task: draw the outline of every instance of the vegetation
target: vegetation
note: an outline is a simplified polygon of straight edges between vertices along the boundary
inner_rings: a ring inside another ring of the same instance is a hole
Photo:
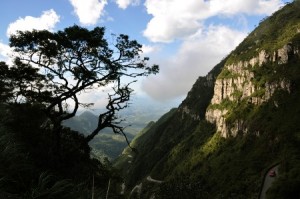
[[[200,77],[189,93],[186,99],[170,117],[164,117],[148,129],[145,133],[135,140],[135,146],[139,152],[131,157],[124,155],[121,161],[116,164],[119,168],[127,164],[125,178],[129,193],[135,185],[142,183],[146,188],[142,190],[142,197],[169,198],[225,198],[252,199],[259,197],[264,176],[271,165],[280,164],[279,171],[274,184],[267,194],[267,198],[299,198],[300,159],[299,155],[300,133],[299,119],[300,107],[300,71],[299,66],[300,62],[299,49],[300,44],[299,23],[300,18],[299,11],[300,1],[296,0],[266,19],[224,60],[205,77]],[[277,50],[290,42],[295,50],[289,56],[287,64],[268,62],[258,66],[244,68],[255,74],[251,80],[257,90],[251,95],[241,97],[241,92],[234,92],[234,100],[224,99],[219,105],[209,105],[214,87],[209,85],[209,80],[215,82],[216,77],[221,78],[236,78],[234,74],[223,66],[227,64],[231,64],[249,60],[258,55],[259,51],[264,50],[271,55]],[[225,116],[226,124],[230,127],[237,121],[242,121],[243,130],[239,131],[235,137],[231,136],[224,138],[217,132],[215,126],[207,122],[203,119],[207,108],[224,109],[229,110]],[[264,97],[266,92],[271,92],[269,86],[273,86],[272,94],[268,100],[263,99],[261,104],[257,105],[251,102],[252,97]],[[164,183],[148,185],[147,176],[163,181]],[[287,87],[283,89],[285,82]]]
[[[158,66],[154,65],[150,67],[147,65],[148,57],[141,58],[140,55],[142,46],[134,40],[130,40],[127,35],[119,35],[116,39],[116,43],[110,46],[104,37],[104,28],[97,27],[90,31],[75,25],[57,33],[52,33],[46,30],[42,31],[20,32],[10,38],[10,45],[18,54],[14,60],[18,70],[32,70],[36,77],[32,81],[31,85],[22,85],[19,90],[17,97],[25,98],[26,101],[33,102],[41,102],[45,107],[45,112],[53,124],[58,146],[62,121],[74,117],[80,105],[85,106],[90,106],[91,104],[81,102],[78,98],[79,94],[86,91],[101,87],[111,86],[111,93],[108,93],[108,100],[105,111],[99,115],[98,125],[85,139],[90,142],[103,128],[111,128],[116,133],[124,134],[123,129],[119,124],[121,123],[116,116],[117,112],[127,107],[132,91],[130,87],[130,83],[123,83],[121,77],[135,78],[139,76],[146,76],[150,74],[158,72]],[[72,102],[73,106],[68,105]]]
[[[226,58],[220,63],[205,77],[199,77],[191,90],[188,94],[187,97],[177,109],[173,109],[160,118],[157,122],[149,124],[140,135],[132,141],[131,146],[135,148],[135,152],[131,152],[128,148],[124,150],[122,155],[115,162],[114,166],[122,171],[128,191],[130,192],[134,185],[143,182],[143,188],[150,184],[146,181],[142,180],[149,175],[155,179],[162,179],[171,174],[176,163],[167,167],[165,163],[171,155],[170,151],[189,134],[193,132],[197,126],[200,118],[203,119],[205,115],[205,110],[208,105],[213,94],[213,86],[215,79],[220,72],[226,61]],[[148,189],[143,191],[144,197],[151,196],[153,189],[153,183]],[[190,113],[185,113],[186,109]]]
[[[238,77],[239,75],[235,73],[232,71],[231,71],[226,67],[224,67],[218,77],[220,79],[228,79],[233,78],[233,79]]]
[[[92,30],[88,30],[75,25],[57,33],[45,31],[19,32],[10,38],[10,46],[14,48],[17,54],[12,66],[7,66],[5,62],[0,62],[0,183],[0,198],[103,198],[109,194],[109,198],[122,198],[116,188],[122,180],[107,161],[101,162],[91,156],[91,150],[88,144],[103,128],[111,128],[114,133],[125,134],[116,113],[127,107],[132,91],[130,87],[131,82],[122,82],[124,76],[133,79],[139,76],[145,76],[158,73],[158,65],[151,66],[147,65],[148,58],[141,58],[140,54],[142,46],[125,35],[118,35],[115,45],[109,45],[104,37],[104,28],[96,28]],[[105,110],[97,118],[97,126],[86,136],[68,128],[62,126],[62,122],[75,116],[80,105],[86,107],[91,105],[80,101],[78,97],[81,92],[113,85],[108,95],[108,102]],[[112,186],[107,193],[108,181]]]
[[[0,159],[1,163],[0,168],[0,194],[1,198],[87,198],[92,195],[93,177],[95,189],[94,194],[100,196],[105,196],[105,191],[109,178],[114,178],[118,181],[109,167],[98,161],[90,158],[90,149],[82,135],[68,129],[63,129],[62,138],[61,142],[62,146],[59,157],[56,156],[52,139],[53,135],[51,129],[43,127],[46,117],[38,105],[23,104],[15,105],[17,104],[2,105],[0,113],[1,122],[0,135],[0,150],[1,148]]]
[[[292,42],[294,37],[299,33],[299,29],[300,27],[298,21],[300,17],[300,13],[298,11],[300,8],[300,0],[296,0],[292,3],[287,5],[282,9],[275,13],[271,16],[261,21],[259,25],[232,53],[227,62],[227,64],[236,63],[239,61],[247,61],[254,57],[257,57],[259,52],[262,50],[264,50],[272,55],[272,53],[290,42]]]
[[[189,131],[170,151],[157,152],[156,154],[168,154],[158,161],[154,165],[148,174],[144,174],[145,176],[150,175],[154,178],[165,181],[163,184],[153,185],[144,193],[147,197],[155,194],[156,198],[181,198],[185,197],[198,198],[257,198],[260,192],[263,176],[269,166],[280,162],[281,166],[279,176],[273,188],[268,192],[269,198],[298,198],[299,194],[299,155],[299,120],[298,116],[300,109],[298,102],[300,94],[299,91],[294,90],[292,96],[283,91],[276,93],[269,102],[256,109],[251,109],[250,113],[246,114],[247,124],[249,128],[248,134],[239,134],[235,137],[223,138],[216,134],[214,126],[202,120],[193,131]],[[159,127],[165,130],[172,120]],[[274,105],[274,99],[280,103],[278,109]],[[140,161],[147,161],[143,159],[144,153],[140,157],[136,157]],[[290,117],[287,119],[282,119],[287,113]],[[166,138],[164,140],[165,145],[169,142]],[[241,109],[240,114],[245,113]],[[154,159],[146,159],[151,162]],[[174,120],[175,115],[170,119]],[[146,157],[151,157],[150,153]],[[150,128],[147,133],[152,131]],[[129,169],[131,173],[132,166]]]
[[[100,160],[104,160],[106,158],[111,161],[120,155],[123,149],[127,147],[127,142],[123,135],[114,134],[112,129],[107,128],[104,129],[96,136],[93,139],[89,144],[92,150],[92,154]],[[83,134],[85,137],[97,127],[98,117],[94,114],[88,111],[85,111],[79,115],[72,118],[64,122],[63,125]],[[123,132],[125,132],[128,140],[132,140],[134,136],[128,132],[128,128]],[[139,128],[134,126],[133,128]]]

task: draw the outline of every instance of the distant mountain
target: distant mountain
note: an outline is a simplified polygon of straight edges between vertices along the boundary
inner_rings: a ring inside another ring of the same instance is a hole
[[[77,116],[76,116],[73,118],[64,122],[64,125],[73,129],[85,135],[87,135],[95,129],[97,125],[97,116],[94,114],[88,111],[86,111]]]
[[[125,127],[125,133],[129,141],[133,140],[134,136],[136,136],[149,122],[157,120],[160,116],[170,108],[167,108],[174,105],[172,104],[166,105],[156,102],[150,100],[143,97],[135,97],[132,101],[129,107],[125,109],[120,111],[119,116],[126,120],[121,124]],[[110,160],[117,158],[127,146],[125,138],[121,135],[114,134],[112,130],[107,128],[102,131],[90,142],[90,146],[92,147],[94,154],[102,158],[106,157]],[[98,118],[95,113],[93,113],[90,111],[84,111],[79,115],[72,118],[64,122],[64,125],[85,135],[90,134],[96,127],[98,122]],[[97,110],[98,113],[105,110]]]
[[[121,135],[115,135],[111,129],[105,129],[99,133],[90,143],[90,145],[93,149],[93,153],[102,159],[106,157],[111,160],[117,157],[127,145],[125,138]],[[97,123],[98,117],[94,114],[88,111],[86,111],[77,116],[76,116],[64,122],[64,126],[66,126],[83,134],[86,135],[90,134],[97,126]],[[132,140],[134,136],[130,133],[126,133],[127,136],[129,140]]]
[[[231,198],[246,199],[259,198],[262,187],[263,178],[269,168],[275,165],[279,165],[278,173],[273,184],[267,193],[267,198],[274,199],[284,198],[295,199],[300,197],[300,103],[300,0],[295,0],[260,23],[258,27],[230,54],[216,66],[204,77],[199,77],[185,99],[177,109],[173,109],[163,116],[157,122],[149,124],[133,141],[132,146],[137,149],[133,152],[127,148],[115,162],[115,166],[121,170],[125,179],[127,194],[132,198]]]

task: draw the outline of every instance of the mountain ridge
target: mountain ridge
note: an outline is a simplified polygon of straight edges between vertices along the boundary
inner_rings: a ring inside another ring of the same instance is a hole
[[[300,106],[298,102],[300,98],[299,86],[300,82],[300,12],[300,1],[296,0],[264,20],[260,24],[239,46],[204,77],[199,77],[187,97],[176,110],[170,112],[155,124],[145,131],[135,142],[138,153],[125,151],[115,164],[119,168],[126,168],[123,172],[128,191],[131,198],[258,198],[263,174],[270,165],[280,162],[279,172],[282,173],[267,194],[267,198],[299,198],[300,174],[300,159],[298,146],[300,142],[300,130],[299,121]],[[129,191],[136,185],[142,185],[142,191],[136,195]],[[158,185],[147,181],[148,176],[164,182]]]

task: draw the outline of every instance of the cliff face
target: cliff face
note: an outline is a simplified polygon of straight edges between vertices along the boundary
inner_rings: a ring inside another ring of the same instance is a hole
[[[298,44],[289,43],[272,53],[268,53],[264,50],[260,51],[257,56],[247,61],[238,61],[240,62],[225,65],[223,70],[215,82],[214,93],[211,104],[206,111],[205,118],[210,122],[216,124],[217,129],[223,137],[236,136],[238,132],[247,133],[247,128],[244,124],[243,120],[239,119],[231,121],[229,125],[226,121],[227,116],[234,110],[221,105],[227,103],[234,104],[244,100],[256,106],[258,106],[270,99],[276,90],[280,89],[285,90],[290,94],[291,84],[290,80],[281,77],[263,82],[262,84],[258,84],[260,76],[254,72],[257,70],[262,70],[263,67],[270,66],[272,67],[269,75],[276,75],[276,67],[280,67],[280,65],[288,64],[289,60],[300,56]],[[276,102],[274,102],[274,103],[276,107]]]

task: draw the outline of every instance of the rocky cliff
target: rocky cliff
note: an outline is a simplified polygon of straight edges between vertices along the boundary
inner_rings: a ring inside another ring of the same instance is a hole
[[[288,43],[281,48],[268,54],[264,49],[259,52],[257,57],[254,57],[247,61],[242,61],[225,65],[223,70],[215,82],[214,90],[214,94],[210,105],[206,111],[205,118],[210,122],[216,124],[217,129],[223,137],[236,136],[238,132],[247,133],[247,128],[242,118],[240,118],[234,121],[226,122],[227,117],[236,110],[227,108],[225,104],[235,104],[244,101],[251,103],[256,106],[258,106],[269,100],[276,90],[280,89],[288,91],[289,94],[291,89],[291,84],[290,80],[283,77],[267,80],[259,84],[261,74],[256,74],[255,70],[263,70],[264,67],[269,68],[270,73],[269,76],[276,75],[276,66],[285,65],[291,60],[300,57],[299,47],[298,44]],[[295,34],[299,34],[298,30]],[[273,103],[276,107],[276,102]]]

